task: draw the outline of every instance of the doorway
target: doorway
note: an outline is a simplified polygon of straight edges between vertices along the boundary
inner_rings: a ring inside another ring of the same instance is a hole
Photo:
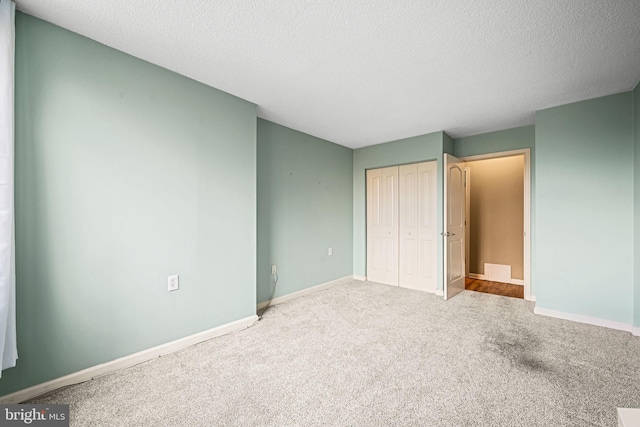
[[[528,300],[534,300],[530,287],[530,149],[524,149],[463,158],[459,159],[447,155],[448,160],[454,162],[465,171],[464,206],[465,215],[464,240],[464,289],[521,297]],[[445,252],[445,293],[451,281],[448,273],[450,269]],[[447,186],[449,177],[445,175],[445,218],[448,218]],[[445,239],[454,234],[448,229],[449,225],[445,220]]]

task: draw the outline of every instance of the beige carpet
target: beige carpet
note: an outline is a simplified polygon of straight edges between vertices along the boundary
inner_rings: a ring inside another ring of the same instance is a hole
[[[379,284],[354,281],[271,307],[255,326],[53,394],[31,403],[70,403],[72,426],[514,426],[616,426],[616,407],[640,407],[640,338],[623,332],[534,315],[532,302],[467,291],[447,302],[433,295]]]

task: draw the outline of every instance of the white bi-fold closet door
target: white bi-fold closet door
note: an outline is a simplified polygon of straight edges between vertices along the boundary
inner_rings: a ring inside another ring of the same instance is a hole
[[[367,278],[371,281],[426,291],[435,292],[437,285],[437,273],[436,269],[437,257],[436,247],[437,239],[437,163],[432,161],[420,163],[369,170],[366,177],[367,191]]]

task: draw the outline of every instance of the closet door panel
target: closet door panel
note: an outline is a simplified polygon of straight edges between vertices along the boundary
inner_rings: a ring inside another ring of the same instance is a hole
[[[398,280],[398,167],[391,167],[382,169],[368,170],[366,178],[367,190],[367,274],[368,280],[397,286]]]
[[[381,169],[382,181],[382,198],[381,203],[383,207],[383,223],[382,232],[384,236],[383,243],[383,257],[384,274],[381,283],[392,285],[398,285],[398,167],[390,167]]]
[[[417,225],[418,221],[418,168],[417,164],[399,166],[399,216],[400,220],[399,227],[399,285],[403,287],[414,288],[418,288],[418,229]]]
[[[382,228],[381,219],[381,170],[370,170],[366,171],[367,201],[367,275],[369,280],[376,281],[381,275],[382,266],[381,261],[382,256],[381,251]]]
[[[435,292],[437,285],[437,163],[432,161],[418,164],[413,164],[367,171],[367,277],[372,281],[426,291]]]
[[[418,251],[418,287],[422,290],[433,292],[437,289],[437,244],[438,240],[437,225],[437,163],[434,161],[418,164],[418,191],[418,234],[419,238]]]

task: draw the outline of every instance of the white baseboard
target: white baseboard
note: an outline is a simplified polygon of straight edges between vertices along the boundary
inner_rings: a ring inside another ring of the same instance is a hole
[[[632,331],[631,331],[634,336],[640,336],[640,327],[632,327]]]
[[[444,291],[440,289],[436,289],[435,292],[436,295],[439,296],[444,296]]]
[[[112,372],[130,367],[161,356],[166,355],[196,344],[249,327],[259,319],[254,315],[232,322],[198,333],[161,345],[101,364],[34,386],[0,397],[0,404],[17,404],[63,387],[84,382],[108,374]]]
[[[354,280],[363,281],[367,281],[367,276],[363,276],[355,275],[353,277]]]
[[[269,305],[274,305],[293,299],[303,296],[303,295],[321,290],[340,284],[349,282],[349,281],[353,280],[354,276],[345,276],[345,277],[328,282],[324,283],[308,288],[285,295],[278,297],[273,299]],[[260,310],[268,305],[268,301],[257,304],[257,310]]]
[[[468,273],[468,277],[472,279],[485,280],[487,280],[485,275],[473,273]],[[511,278],[509,282],[511,284],[515,285],[524,286],[524,280],[522,279],[517,279]]]
[[[536,307],[534,309],[534,313],[540,315],[578,322],[593,325],[605,327],[628,332],[632,332],[632,326],[631,324],[614,321],[582,315],[567,313],[555,310]]]

